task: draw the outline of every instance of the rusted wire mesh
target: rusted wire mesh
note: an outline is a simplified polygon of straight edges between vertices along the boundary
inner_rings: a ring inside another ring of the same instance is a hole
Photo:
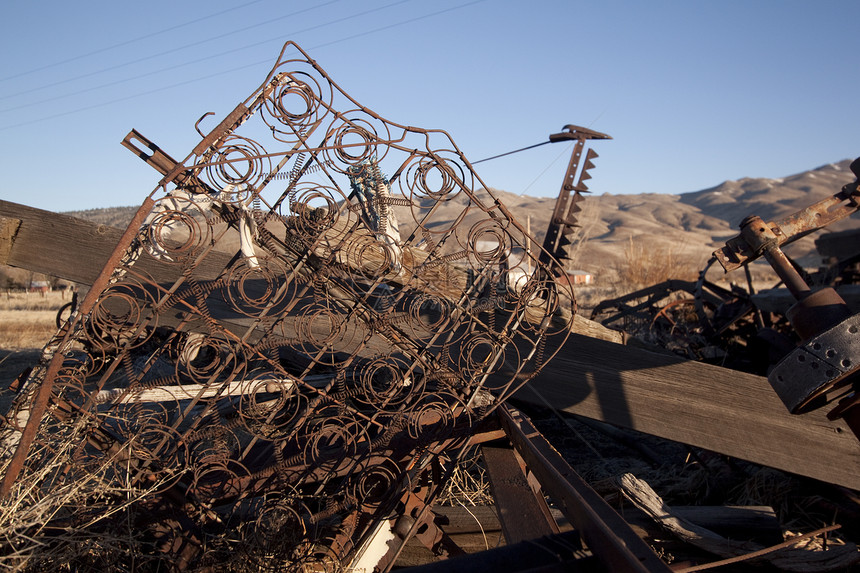
[[[540,248],[481,181],[446,132],[406,127],[383,119],[348,96],[297,46],[288,42],[263,84],[179,162],[133,131],[125,143],[164,175],[81,307],[46,348],[44,361],[20,388],[3,435],[7,451],[3,516],[4,564],[19,569],[69,563],[127,568],[164,565],[179,568],[216,567],[227,570],[337,569],[351,562],[382,524],[394,523],[401,538],[421,520],[403,521],[404,511],[430,503],[469,441],[475,425],[543,366],[547,338],[566,336],[573,305],[572,294],[552,280],[556,270],[538,262]],[[39,511],[43,519],[16,520],[24,511]]]

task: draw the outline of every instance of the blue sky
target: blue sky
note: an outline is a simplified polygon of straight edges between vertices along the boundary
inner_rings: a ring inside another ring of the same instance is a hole
[[[208,110],[222,117],[260,85],[286,40],[295,40],[356,100],[395,123],[446,130],[471,161],[541,142],[570,122],[607,133],[615,139],[596,143],[599,156],[590,186],[595,193],[684,193],[742,177],[780,177],[859,155],[860,3],[855,0],[806,2],[724,1],[621,1],[390,0],[295,2],[276,0],[38,2],[7,0],[3,7],[0,78],[0,198],[55,211],[140,204],[158,182],[158,174],[119,144],[133,127],[178,159],[185,156],[199,139],[193,124]],[[538,196],[556,196],[570,151],[561,142],[477,165],[477,172],[490,187]]]

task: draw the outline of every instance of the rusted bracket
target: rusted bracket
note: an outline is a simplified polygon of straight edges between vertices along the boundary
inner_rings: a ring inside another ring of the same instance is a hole
[[[163,185],[175,181],[178,185],[183,186],[194,192],[211,192],[212,190],[204,186],[200,180],[191,176],[190,172],[181,162],[177,161],[158,146],[133,128],[120,143],[165,177],[159,183]]]
[[[754,260],[775,248],[782,247],[834,222],[849,216],[860,209],[860,157],[851,164],[851,170],[858,179],[844,186],[841,191],[827,198],[777,221],[766,223],[766,227],[758,235],[766,239],[761,241],[750,241],[750,236],[742,230],[739,235],[727,241],[725,246],[715,251],[714,255],[727,272],[734,270]],[[750,226],[747,218],[741,224],[741,228]]]
[[[135,129],[132,129],[126,136],[121,143],[125,147],[130,150],[160,173],[166,175],[175,169],[180,164],[157,145],[144,136]],[[148,153],[138,145],[135,144],[140,144],[149,151]]]

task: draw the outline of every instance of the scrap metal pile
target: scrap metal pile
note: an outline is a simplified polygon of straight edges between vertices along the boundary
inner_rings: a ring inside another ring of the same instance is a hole
[[[686,358],[762,375],[798,341],[783,312],[771,312],[768,307],[759,302],[763,296],[756,292],[749,268],[745,266],[746,276],[742,284],[732,282],[726,287],[718,284],[718,275],[723,273],[713,256],[699,272],[696,280],[671,279],[600,302],[593,308],[590,318],[610,328],[624,332],[652,347],[666,349]],[[777,288],[782,283],[776,282],[772,288]]]
[[[742,235],[756,222],[771,235],[755,250],[750,248],[742,236],[730,240],[726,247],[715,252],[694,281],[672,279],[614,298],[601,301],[592,311],[591,318],[611,328],[623,331],[650,344],[671,350],[689,359],[713,363],[748,372],[764,375],[813,330],[820,330],[822,325],[817,324],[798,330],[797,319],[792,322],[789,307],[812,291],[839,289],[849,294],[858,283],[858,265],[860,250],[856,245],[857,233],[853,231],[823,235],[814,242],[826,265],[810,273],[778,248],[853,214],[858,210],[856,180],[833,195],[778,221],[765,223],[753,215],[741,222]],[[770,289],[756,293],[749,265],[761,256],[767,258],[779,278]],[[716,283],[716,271],[722,268],[726,273],[744,268],[746,287],[733,283],[727,288]],[[809,321],[827,310],[828,305],[845,305],[844,301],[833,299],[820,304],[799,321]],[[850,166],[856,177],[860,177],[860,160]],[[845,319],[850,313],[844,307],[838,317]],[[767,257],[772,245],[780,254]]]
[[[740,222],[740,233],[715,252],[695,282],[671,280],[598,304],[591,316],[608,326],[627,328],[629,332],[692,359],[728,363],[732,368],[767,375],[770,383],[791,413],[801,413],[839,400],[827,417],[843,419],[860,439],[860,396],[857,392],[858,353],[856,335],[860,330],[860,319],[834,287],[842,287],[847,294],[856,281],[860,250],[856,246],[856,232],[843,233],[817,242],[819,249],[842,255],[827,257],[828,266],[809,274],[781,250],[784,246],[853,214],[860,210],[860,157],[849,166],[857,180],[845,185],[839,192],[779,220],[767,222],[752,214]],[[748,265],[760,257],[766,259],[785,288],[782,292],[755,293]],[[717,261],[727,273],[742,268],[746,271],[748,291],[734,285],[730,291],[706,279],[707,272]]]
[[[558,265],[489,192],[446,132],[406,127],[383,119],[348,96],[299,48],[289,42],[261,86],[207,134],[183,161],[177,161],[134,130],[123,143],[164,176],[136,214],[109,262],[77,310],[58,332],[38,367],[20,382],[3,434],[7,454],[1,494],[20,500],[19,515],[41,511],[37,535],[22,522],[20,538],[3,551],[20,556],[20,567],[41,568],[70,561],[73,567],[115,566],[276,570],[337,570],[351,564],[389,567],[406,536],[426,534],[428,508],[455,462],[481,431],[481,422],[551,358],[546,342],[567,337],[573,294],[554,281]],[[443,206],[463,205],[453,219],[438,216]],[[396,220],[394,206],[410,220]]]
[[[430,509],[461,462],[479,443],[507,546],[458,559],[426,564],[423,570],[670,571],[669,567],[622,517],[572,469],[544,435],[506,400],[530,382],[520,401],[599,420],[847,487],[860,485],[855,435],[860,437],[858,315],[832,290],[819,285],[856,283],[858,252],[814,278],[786,260],[780,246],[860,209],[860,159],[851,165],[858,180],[830,198],[774,223],[751,217],[694,281],[671,281],[598,305],[594,315],[608,325],[651,334],[649,341],[696,359],[770,375],[771,389],[763,377],[624,346],[624,336],[574,315],[575,301],[560,261],[566,257],[595,152],[585,145],[606,135],[570,124],[548,141],[573,141],[571,158],[543,245],[536,242],[483,183],[446,132],[397,125],[355,102],[297,45],[288,42],[261,86],[205,135],[189,154],[179,162],[134,129],[122,143],[163,176],[121,237],[88,253],[92,261],[108,260],[100,274],[57,260],[69,252],[45,222],[47,213],[0,200],[0,261],[43,272],[62,267],[62,278],[93,286],[44,349],[41,361],[0,394],[3,405],[12,400],[3,422],[0,565],[16,570],[389,571],[411,538],[445,558],[460,553]],[[721,288],[706,275],[717,260],[728,272],[761,257],[766,258],[790,289],[791,311],[765,310],[751,289]],[[853,542],[827,548],[800,552],[830,569],[860,560]],[[83,248],[103,240],[86,223],[67,217],[62,224]],[[660,500],[651,516],[665,527],[669,508]],[[32,251],[50,243],[58,254],[37,260]],[[630,477],[620,491],[642,509],[629,492],[640,487]],[[751,550],[745,545],[720,564],[735,563]],[[568,524],[557,521],[546,500],[554,502]],[[708,552],[727,557],[723,538]],[[840,527],[833,524],[804,536],[816,536]],[[793,544],[785,542],[755,553],[769,553]],[[838,402],[825,418],[819,406]]]

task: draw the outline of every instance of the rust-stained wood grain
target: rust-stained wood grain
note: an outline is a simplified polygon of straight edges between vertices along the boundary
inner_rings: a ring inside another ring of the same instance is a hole
[[[14,243],[14,241],[21,224],[21,220],[9,217],[0,217],[0,264],[7,264],[9,254]]]

